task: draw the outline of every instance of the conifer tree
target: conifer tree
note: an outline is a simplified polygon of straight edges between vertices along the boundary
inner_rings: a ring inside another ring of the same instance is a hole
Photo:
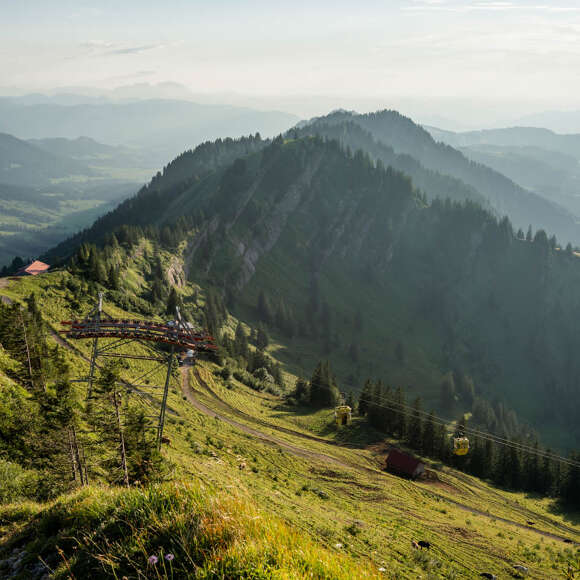
[[[302,378],[299,377],[296,381],[295,389],[293,395],[298,403],[302,404],[306,404],[310,403],[310,387],[309,383]]]
[[[175,288],[176,287],[172,287],[170,291],[167,299],[166,310],[166,314],[172,316],[176,316],[176,310],[181,304],[180,298]]]
[[[103,464],[108,470],[109,479],[115,483],[123,483],[129,486],[129,476],[123,422],[121,416],[121,397],[117,384],[119,380],[118,367],[112,363],[102,368],[99,376],[95,382],[93,392],[93,400],[90,406],[88,419],[99,436],[99,441],[102,447],[103,454],[106,458]]]
[[[564,504],[570,507],[576,508],[580,508],[580,467],[575,464],[567,466],[561,487],[560,496]],[[570,460],[574,462],[580,462],[580,454],[576,453],[570,453]]]
[[[371,399],[373,385],[369,378],[364,384],[359,396],[358,407],[358,414],[362,416],[366,415],[368,411],[370,399]]]
[[[258,297],[257,308],[259,319],[263,322],[267,324],[271,323],[273,318],[272,309],[271,305],[269,300],[265,294],[264,290],[260,290],[259,296]]]
[[[422,441],[422,452],[429,457],[435,457],[435,431],[434,414],[432,410],[427,417],[424,424],[423,428]]]
[[[269,344],[268,334],[261,323],[258,327],[256,335],[256,344],[257,348],[261,350],[265,350]]]
[[[316,407],[328,407],[335,406],[339,397],[339,393],[334,376],[331,371],[328,361],[320,361],[315,369],[310,383],[311,387],[311,391],[310,396],[312,405]]]
[[[533,235],[532,228],[531,224],[530,224],[526,234],[526,241],[531,242],[533,239]]]
[[[379,430],[384,431],[385,427],[384,421],[382,400],[383,396],[383,384],[379,381],[373,385],[371,392],[371,401],[368,408],[367,415],[369,423],[376,429]]]
[[[350,407],[353,413],[356,409],[356,403],[355,398],[352,391],[349,391],[346,397],[346,405]]]
[[[236,356],[240,356],[247,359],[249,351],[248,342],[248,338],[246,333],[243,327],[241,322],[238,322],[235,333],[234,344],[234,351]]]
[[[410,446],[416,450],[421,450],[423,447],[423,434],[422,405],[421,397],[417,397],[413,403],[413,409],[407,427],[407,439]]]
[[[148,418],[144,409],[140,406],[130,405],[125,415],[124,437],[126,452],[128,473],[130,481],[137,481],[144,483],[156,478],[159,474],[162,460],[156,445],[153,426],[150,418]]]
[[[394,420],[394,426],[393,433],[401,439],[405,438],[407,430],[407,420],[404,409],[406,404],[404,390],[398,386],[393,399],[395,405]]]
[[[453,412],[455,405],[456,401],[455,400],[456,388],[452,373],[448,371],[444,376],[441,382],[440,387],[440,402],[442,409],[448,412]]]

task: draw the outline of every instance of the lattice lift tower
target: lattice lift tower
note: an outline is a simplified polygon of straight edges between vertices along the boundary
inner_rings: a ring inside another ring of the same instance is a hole
[[[114,319],[103,311],[103,293],[99,292],[96,307],[82,320],[62,321],[63,325],[69,327],[60,332],[68,339],[93,339],[93,344],[88,377],[77,382],[87,382],[87,400],[92,399],[95,371],[99,367],[98,360],[102,357],[113,357],[123,359],[145,360],[155,362],[166,367],[165,380],[158,418],[156,441],[159,449],[162,442],[169,389],[176,350],[187,353],[194,358],[199,351],[216,351],[213,337],[184,320],[178,308],[176,310],[176,320],[163,323],[145,320],[123,319]],[[152,386],[136,384],[158,368],[155,367],[132,382],[122,381],[127,388],[150,402],[153,397],[141,391]],[[141,343],[151,354],[139,354],[119,350],[132,343]],[[102,339],[111,339],[102,347]],[[169,352],[161,347],[165,345],[169,347]]]

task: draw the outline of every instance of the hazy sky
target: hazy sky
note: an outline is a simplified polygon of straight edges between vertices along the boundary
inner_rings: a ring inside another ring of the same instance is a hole
[[[168,81],[183,83],[195,93],[234,93],[253,96],[288,109],[304,107],[304,96],[318,96],[319,101],[371,109],[375,102],[407,100],[433,104],[433,113],[446,112],[436,104],[456,100],[463,105],[473,99],[507,110],[575,107],[580,90],[580,0],[521,1],[459,0],[330,0],[255,1],[229,0],[0,0],[0,84],[4,90],[41,90],[70,86],[93,86],[106,89],[125,84]]]

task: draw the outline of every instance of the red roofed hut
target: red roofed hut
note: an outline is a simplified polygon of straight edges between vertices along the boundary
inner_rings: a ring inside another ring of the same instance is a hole
[[[35,276],[45,272],[49,270],[50,266],[49,265],[37,260],[35,260],[26,266],[22,268],[16,272],[16,276]]]
[[[386,469],[389,471],[398,475],[415,479],[421,476],[425,473],[425,464],[419,460],[411,456],[396,449],[392,449],[389,453],[386,460]]]

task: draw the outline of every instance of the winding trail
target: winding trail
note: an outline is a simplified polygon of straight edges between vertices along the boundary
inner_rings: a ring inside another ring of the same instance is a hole
[[[262,431],[240,422],[201,402],[195,395],[190,382],[192,374],[200,386],[206,391],[218,408],[223,411],[233,413],[258,425],[305,439],[319,442],[334,448],[341,444],[275,425],[254,417],[232,407],[220,398],[203,379],[195,366],[185,365],[181,367],[182,393],[191,404],[200,412],[218,419],[247,434],[257,438],[269,445],[277,446],[296,456],[330,464],[344,469],[362,471],[378,479],[383,480],[387,477],[381,470],[354,463],[348,463],[331,455],[313,451],[292,444],[274,435]],[[568,537],[536,528],[474,508],[424,487],[420,486],[421,491],[439,499],[450,503],[467,512],[490,519],[500,521],[554,540],[570,542]],[[577,535],[579,531],[554,521],[547,522],[559,528],[562,532]],[[539,519],[538,514],[527,512],[520,506],[522,516],[531,519]]]
[[[211,393],[213,392],[201,377],[198,370],[194,367],[186,365],[181,367],[182,385],[182,392],[189,402],[199,411],[211,417],[217,418],[243,432],[259,439],[270,445],[279,446],[293,455],[310,459],[331,463],[339,467],[352,469],[355,466],[350,466],[343,462],[335,458],[325,454],[315,452],[298,447],[274,436],[260,431],[220,413],[202,403],[199,399],[195,397],[193,390],[190,384],[190,370],[193,370],[196,380],[207,390]],[[216,401],[220,407],[230,407],[222,401],[216,395]],[[250,420],[254,419],[249,415],[243,414]],[[300,434],[297,432],[293,432],[290,430],[293,434]],[[276,429],[276,427],[269,425],[271,427]]]

